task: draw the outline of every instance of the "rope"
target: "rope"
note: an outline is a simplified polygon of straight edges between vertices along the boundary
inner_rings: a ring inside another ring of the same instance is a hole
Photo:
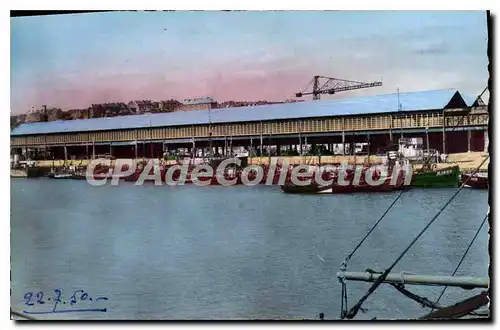
[[[353,250],[345,259],[341,264],[340,269],[341,275],[347,268],[347,264],[355,253],[373,231],[378,225],[385,217],[395,204],[400,198],[405,191],[406,190],[402,190],[395,199],[378,220],[371,228],[358,244]],[[417,171],[416,175],[417,174],[423,171],[428,163],[436,154],[437,150],[434,150],[433,154],[427,158],[421,168]],[[462,115],[460,119],[456,125],[452,128],[451,132],[455,131],[455,130],[463,121],[467,115]],[[339,278],[342,284],[342,291],[344,295],[345,288],[344,290],[345,282],[345,278],[342,274],[342,278]],[[346,315],[347,317],[347,312],[341,311],[341,315]],[[485,88],[485,89],[476,100],[479,99],[484,92],[488,87]],[[445,134],[445,138],[441,142],[446,142],[447,138]],[[484,160],[483,162],[476,171],[484,164]],[[341,306],[343,309],[343,300]],[[469,180],[467,178],[466,182]],[[344,299],[344,297],[340,298]],[[442,119],[445,120],[445,118]]]
[[[461,259],[453,272],[451,276],[454,276],[458,270],[461,265],[474,242],[478,235],[484,224],[488,218],[489,214],[487,214],[480,225],[471,241],[468,246]],[[442,297],[446,290],[448,286],[445,286],[436,301],[436,305]]]
[[[364,242],[377,226],[385,217],[395,204],[400,198],[406,190],[402,190],[395,199],[389,206],[375,224],[371,228],[354,249],[343,262],[340,267],[345,263],[345,267],[349,261],[358,249]],[[437,150],[434,150],[432,156],[428,157],[425,161],[421,168],[418,170],[416,174],[422,172],[425,168],[427,164],[436,154]],[[466,116],[467,115],[462,115],[458,123],[453,127],[452,132],[460,125]],[[441,141],[446,143],[446,137]]]
[[[405,288],[404,284],[400,283],[390,283],[391,285],[404,295],[409,298],[419,303],[424,307],[428,307],[430,308],[437,309],[441,308],[438,304],[431,301],[428,298],[417,295],[406,289]]]
[[[346,316],[347,318],[352,319],[356,315],[360,308],[362,304],[375,290],[385,279],[389,273],[417,241],[434,222],[444,210],[453,200],[463,188],[468,181],[472,176],[470,176],[465,180],[457,190],[445,204],[432,219],[420,232],[411,242],[408,246],[393,263],[390,267],[385,270],[380,277],[377,278],[377,279],[369,289],[367,293],[350,309]],[[481,163],[477,168],[472,175],[474,175],[483,164],[489,159],[489,154]]]

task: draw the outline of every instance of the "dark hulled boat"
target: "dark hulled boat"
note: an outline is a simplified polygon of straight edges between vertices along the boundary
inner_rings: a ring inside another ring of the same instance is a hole
[[[488,178],[488,173],[486,172],[480,172],[475,174],[469,173],[462,173],[461,176],[461,183],[464,184],[464,187],[472,188],[477,189],[488,189],[489,185]]]
[[[310,184],[303,186],[296,185],[290,182],[288,182],[281,186],[281,190],[285,193],[294,194],[309,194],[328,193],[332,193],[332,188],[333,184],[325,185],[319,185],[319,184],[315,182],[311,182]]]
[[[296,185],[288,181],[281,188],[284,193],[292,193],[296,194],[300,193],[305,194],[331,193],[335,194],[344,193],[371,192],[386,192],[403,189],[408,187],[404,185],[405,174],[402,170],[393,184],[392,171],[392,166],[389,170],[390,175],[380,184],[375,185],[367,183],[366,178],[369,167],[365,167],[361,172],[359,182],[355,182],[355,172],[351,170],[346,171],[344,179],[345,183],[339,183],[338,176],[338,172],[331,173],[327,172],[322,173],[322,177],[324,181],[331,181],[331,184],[325,185],[320,185],[312,179],[310,184],[304,185]],[[380,174],[375,171],[372,175],[372,179],[377,182],[380,178]]]

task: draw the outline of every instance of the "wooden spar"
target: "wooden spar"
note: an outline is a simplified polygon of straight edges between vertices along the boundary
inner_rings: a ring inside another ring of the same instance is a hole
[[[383,283],[402,283],[410,285],[441,285],[468,288],[488,288],[489,284],[488,278],[480,277],[466,277],[444,276],[422,275],[413,275],[401,273],[389,273]],[[381,275],[380,273],[358,272],[337,272],[337,278],[344,278],[347,280],[373,282]]]

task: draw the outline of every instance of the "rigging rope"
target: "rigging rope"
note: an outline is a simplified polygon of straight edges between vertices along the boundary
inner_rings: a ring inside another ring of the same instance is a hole
[[[391,285],[404,295],[409,298],[419,303],[424,307],[435,308],[441,308],[438,304],[431,301],[427,298],[426,297],[422,297],[406,289],[403,280],[403,276],[402,278],[402,283],[390,283]],[[380,274],[383,272],[378,272],[368,268],[366,272],[373,274]]]
[[[473,175],[474,176],[481,166],[489,159],[489,154],[475,170],[472,175],[468,177],[451,197],[432,219],[419,233],[411,242],[408,246],[398,257],[389,268],[386,269],[377,279],[369,289],[367,293],[345,314],[345,318],[351,319],[355,316],[360,309],[363,303],[375,290],[385,279],[389,273],[417,241],[434,222],[444,210],[453,200],[464,187]]]
[[[405,191],[406,190],[402,190],[395,199],[389,206],[382,215],[367,233],[361,240],[358,244],[348,256],[341,264],[341,271],[345,271],[347,264],[354,254],[363,243],[377,226],[385,217],[395,204],[398,201]],[[436,154],[437,150],[434,150],[433,154],[427,158],[421,168],[417,171],[416,175],[423,171],[428,163]],[[453,132],[463,121],[466,115],[462,115],[458,123],[452,128],[451,132]],[[441,142],[446,142],[446,136]]]
[[[419,303],[424,307],[433,308],[433,309],[437,309],[441,308],[438,304],[431,301],[428,298],[420,296],[410,291],[405,288],[404,284],[400,283],[390,283],[391,285],[404,295],[409,298]]]
[[[458,270],[461,265],[474,242],[483,226],[487,219],[488,219],[489,214],[488,212],[482,222],[468,246],[461,259],[453,272],[451,276],[454,276]],[[448,286],[445,286],[436,301],[436,305],[442,297],[446,290]],[[435,309],[433,307],[433,309],[431,312]]]
[[[341,264],[340,269],[341,274],[347,270],[347,264],[355,253],[364,242],[378,225],[385,217],[396,203],[401,197],[406,190],[402,190],[380,217],[371,228],[365,235],[353,250],[345,259]],[[342,290],[341,319],[347,314],[347,292],[345,279],[346,278],[342,277],[338,279],[342,285]],[[425,160],[423,166],[417,171],[416,175],[417,174],[423,171],[427,166],[430,161],[436,154],[437,150],[434,150],[432,155]],[[450,132],[453,132],[463,121],[467,115],[462,115],[460,119]],[[446,135],[442,142],[446,142]],[[343,304],[345,299],[345,305]]]

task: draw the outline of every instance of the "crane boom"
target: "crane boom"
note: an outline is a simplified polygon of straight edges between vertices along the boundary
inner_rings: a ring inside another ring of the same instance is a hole
[[[313,95],[313,99],[316,100],[320,99],[320,94],[334,94],[338,92],[348,91],[360,89],[365,88],[369,88],[373,87],[382,86],[382,82],[378,81],[372,82],[361,82],[342,79],[320,76],[315,76],[312,81],[313,87],[312,92],[305,92],[305,90],[296,94],[296,97],[301,97],[305,95]],[[320,79],[325,82],[320,85]],[[305,88],[307,89],[311,83]]]

